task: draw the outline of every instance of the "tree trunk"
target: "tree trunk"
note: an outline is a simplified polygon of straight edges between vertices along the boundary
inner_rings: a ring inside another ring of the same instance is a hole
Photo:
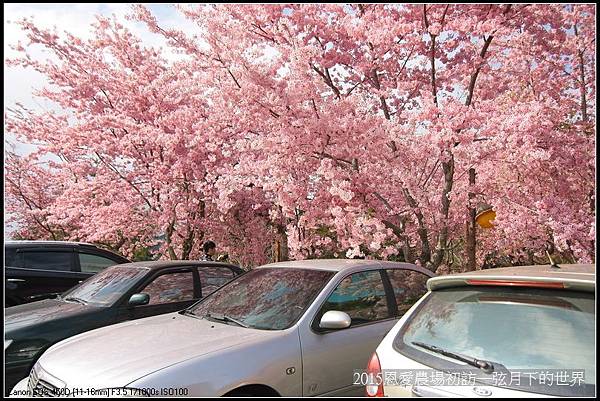
[[[172,260],[176,260],[178,259],[173,248],[171,244],[172,239],[172,235],[174,231],[174,226],[175,222],[173,221],[172,221],[167,228],[166,233],[167,251],[168,249],[169,258]]]
[[[454,170],[454,155],[449,151],[449,160],[445,162],[442,162],[442,167],[444,175],[444,186],[441,199],[441,210],[443,217],[442,227],[438,239],[436,250],[433,256],[430,269],[435,273],[443,261],[443,257],[447,254],[448,230],[448,219],[451,200],[450,202],[449,195],[453,188]]]
[[[578,52],[579,66],[579,73],[580,95],[580,105],[582,121],[587,123],[588,119],[587,109],[586,88],[585,70],[584,63],[584,56],[583,51],[579,50]],[[579,36],[578,31],[576,23],[573,28],[575,36]]]
[[[286,261],[289,260],[288,240],[285,225],[281,224],[277,224],[277,234],[274,246],[274,262]]]
[[[475,194],[472,192],[472,188],[475,184],[476,173],[474,168],[469,168],[469,183],[470,189],[468,195],[468,219],[466,225],[466,235],[467,239],[466,243],[467,259],[467,271],[472,271],[476,270],[476,206],[474,203]]]
[[[193,247],[193,243],[195,235],[195,234],[194,230],[190,228],[190,231],[188,237],[184,240],[182,250],[182,254],[181,259],[184,260],[188,260],[189,258],[190,253]]]

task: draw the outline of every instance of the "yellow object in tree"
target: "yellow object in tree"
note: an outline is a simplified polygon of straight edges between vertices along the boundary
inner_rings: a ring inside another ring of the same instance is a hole
[[[492,228],[493,226],[492,222],[495,218],[496,217],[496,213],[493,209],[489,208],[491,209],[484,210],[477,214],[476,217],[476,221],[479,226],[483,228]]]

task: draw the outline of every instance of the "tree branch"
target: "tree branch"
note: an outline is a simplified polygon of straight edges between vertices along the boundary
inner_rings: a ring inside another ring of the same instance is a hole
[[[106,161],[105,160],[98,152],[94,152],[101,162],[107,166],[111,170],[116,173],[119,177],[129,184],[141,197],[145,202],[151,209],[152,210],[156,211],[156,209],[148,200],[137,186],[124,176],[123,176],[121,172],[117,169],[110,163]]]
[[[318,73],[323,79],[328,86],[332,89],[338,99],[342,96],[339,90],[333,83],[330,75],[328,69],[324,69],[325,72],[322,72],[319,68],[314,65],[311,65],[312,69]]]

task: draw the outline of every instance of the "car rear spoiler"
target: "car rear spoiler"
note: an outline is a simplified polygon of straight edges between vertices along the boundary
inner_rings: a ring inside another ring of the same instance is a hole
[[[467,286],[492,286],[515,287],[544,288],[561,289],[590,292],[595,292],[595,281],[579,278],[522,276],[504,276],[469,274],[470,275],[450,276],[440,276],[432,278],[427,281],[427,290],[434,291],[445,288]]]

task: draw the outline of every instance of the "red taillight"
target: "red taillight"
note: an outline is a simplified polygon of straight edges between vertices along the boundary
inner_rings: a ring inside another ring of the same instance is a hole
[[[499,280],[466,280],[467,284],[474,285],[504,286],[534,287],[537,288],[544,288],[563,289],[565,284],[558,282],[549,282],[527,281],[521,281]]]
[[[380,363],[377,353],[373,353],[372,357],[370,359],[368,364],[366,373],[369,381],[365,388],[367,397],[384,397],[383,380]]]

